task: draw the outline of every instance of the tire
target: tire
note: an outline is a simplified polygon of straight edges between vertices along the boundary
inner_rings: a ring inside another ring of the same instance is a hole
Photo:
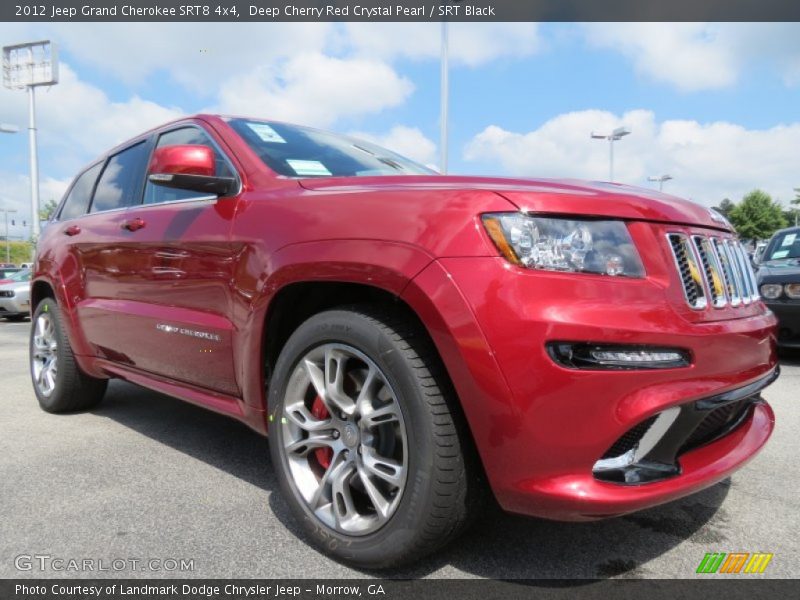
[[[76,362],[67,336],[63,326],[60,308],[53,298],[45,298],[38,305],[32,318],[29,348],[31,377],[37,399],[42,409],[51,413],[57,413],[84,410],[95,406],[102,400],[107,386],[107,380],[90,377],[81,371]]]
[[[312,542],[325,552],[353,566],[376,569],[394,567],[414,561],[448,543],[464,529],[479,506],[484,491],[474,449],[449,382],[434,347],[420,325],[402,313],[371,306],[351,306],[316,314],[297,328],[280,353],[269,388],[269,432],[271,456],[284,497]],[[329,373],[342,373],[329,388],[324,387]],[[337,412],[342,405],[354,413]],[[363,384],[373,373],[372,384]],[[359,430],[354,443],[353,427]]]

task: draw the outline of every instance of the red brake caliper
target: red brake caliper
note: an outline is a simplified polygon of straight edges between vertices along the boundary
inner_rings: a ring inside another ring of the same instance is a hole
[[[326,447],[315,449],[314,455],[319,464],[325,469],[327,470],[331,463],[333,455],[333,449]],[[311,413],[316,419],[325,420],[330,416],[328,411],[320,397],[316,395],[311,408]]]

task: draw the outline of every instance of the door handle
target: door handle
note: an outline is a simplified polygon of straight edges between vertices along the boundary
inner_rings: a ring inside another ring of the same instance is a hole
[[[138,217],[128,221],[123,222],[122,227],[129,231],[134,232],[145,227],[147,223],[142,219]]]
[[[64,230],[63,233],[68,236],[74,236],[80,233],[81,232],[81,228],[79,226],[75,225],[71,225]]]

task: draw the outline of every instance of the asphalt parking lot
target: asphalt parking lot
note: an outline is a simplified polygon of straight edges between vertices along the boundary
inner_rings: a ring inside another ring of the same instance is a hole
[[[126,383],[112,382],[103,404],[92,412],[57,416],[39,410],[27,373],[27,337],[30,323],[0,323],[0,578],[66,576],[307,578],[371,576],[332,561],[302,541],[276,486],[265,439],[232,420]],[[763,452],[733,477],[703,492],[662,507],[608,521],[585,524],[565,524],[512,516],[490,508],[466,536],[448,549],[408,569],[383,573],[392,577],[592,578],[597,577],[690,578],[706,552],[774,552],[765,577],[796,577],[800,558],[800,502],[796,480],[800,441],[800,354],[784,356],[782,377],[764,393],[775,409],[777,424],[773,438]],[[15,557],[36,554],[65,559],[124,559],[193,560],[193,571],[134,571],[127,567],[119,572],[18,571]]]

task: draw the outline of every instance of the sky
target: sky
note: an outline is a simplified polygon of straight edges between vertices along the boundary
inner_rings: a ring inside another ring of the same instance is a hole
[[[726,197],[736,201],[753,188],[762,188],[786,205],[794,196],[793,187],[800,187],[800,23],[775,24],[639,23],[607,24],[551,23],[452,23],[451,28],[450,173],[608,180],[608,144],[589,137],[624,125],[633,132],[615,145],[615,181],[652,188],[647,176],[672,175],[664,190],[712,207]],[[440,25],[435,23],[75,23],[34,24],[0,23],[0,46],[46,38],[59,43],[60,84],[37,92],[41,202],[59,199],[77,170],[107,149],[148,128],[186,114],[217,112],[296,122],[363,137],[428,165],[438,164],[439,130]],[[17,209],[10,235],[23,235],[22,221],[29,218],[27,100],[24,92],[0,89],[0,122],[20,126],[19,134],[0,134],[0,208]]]

